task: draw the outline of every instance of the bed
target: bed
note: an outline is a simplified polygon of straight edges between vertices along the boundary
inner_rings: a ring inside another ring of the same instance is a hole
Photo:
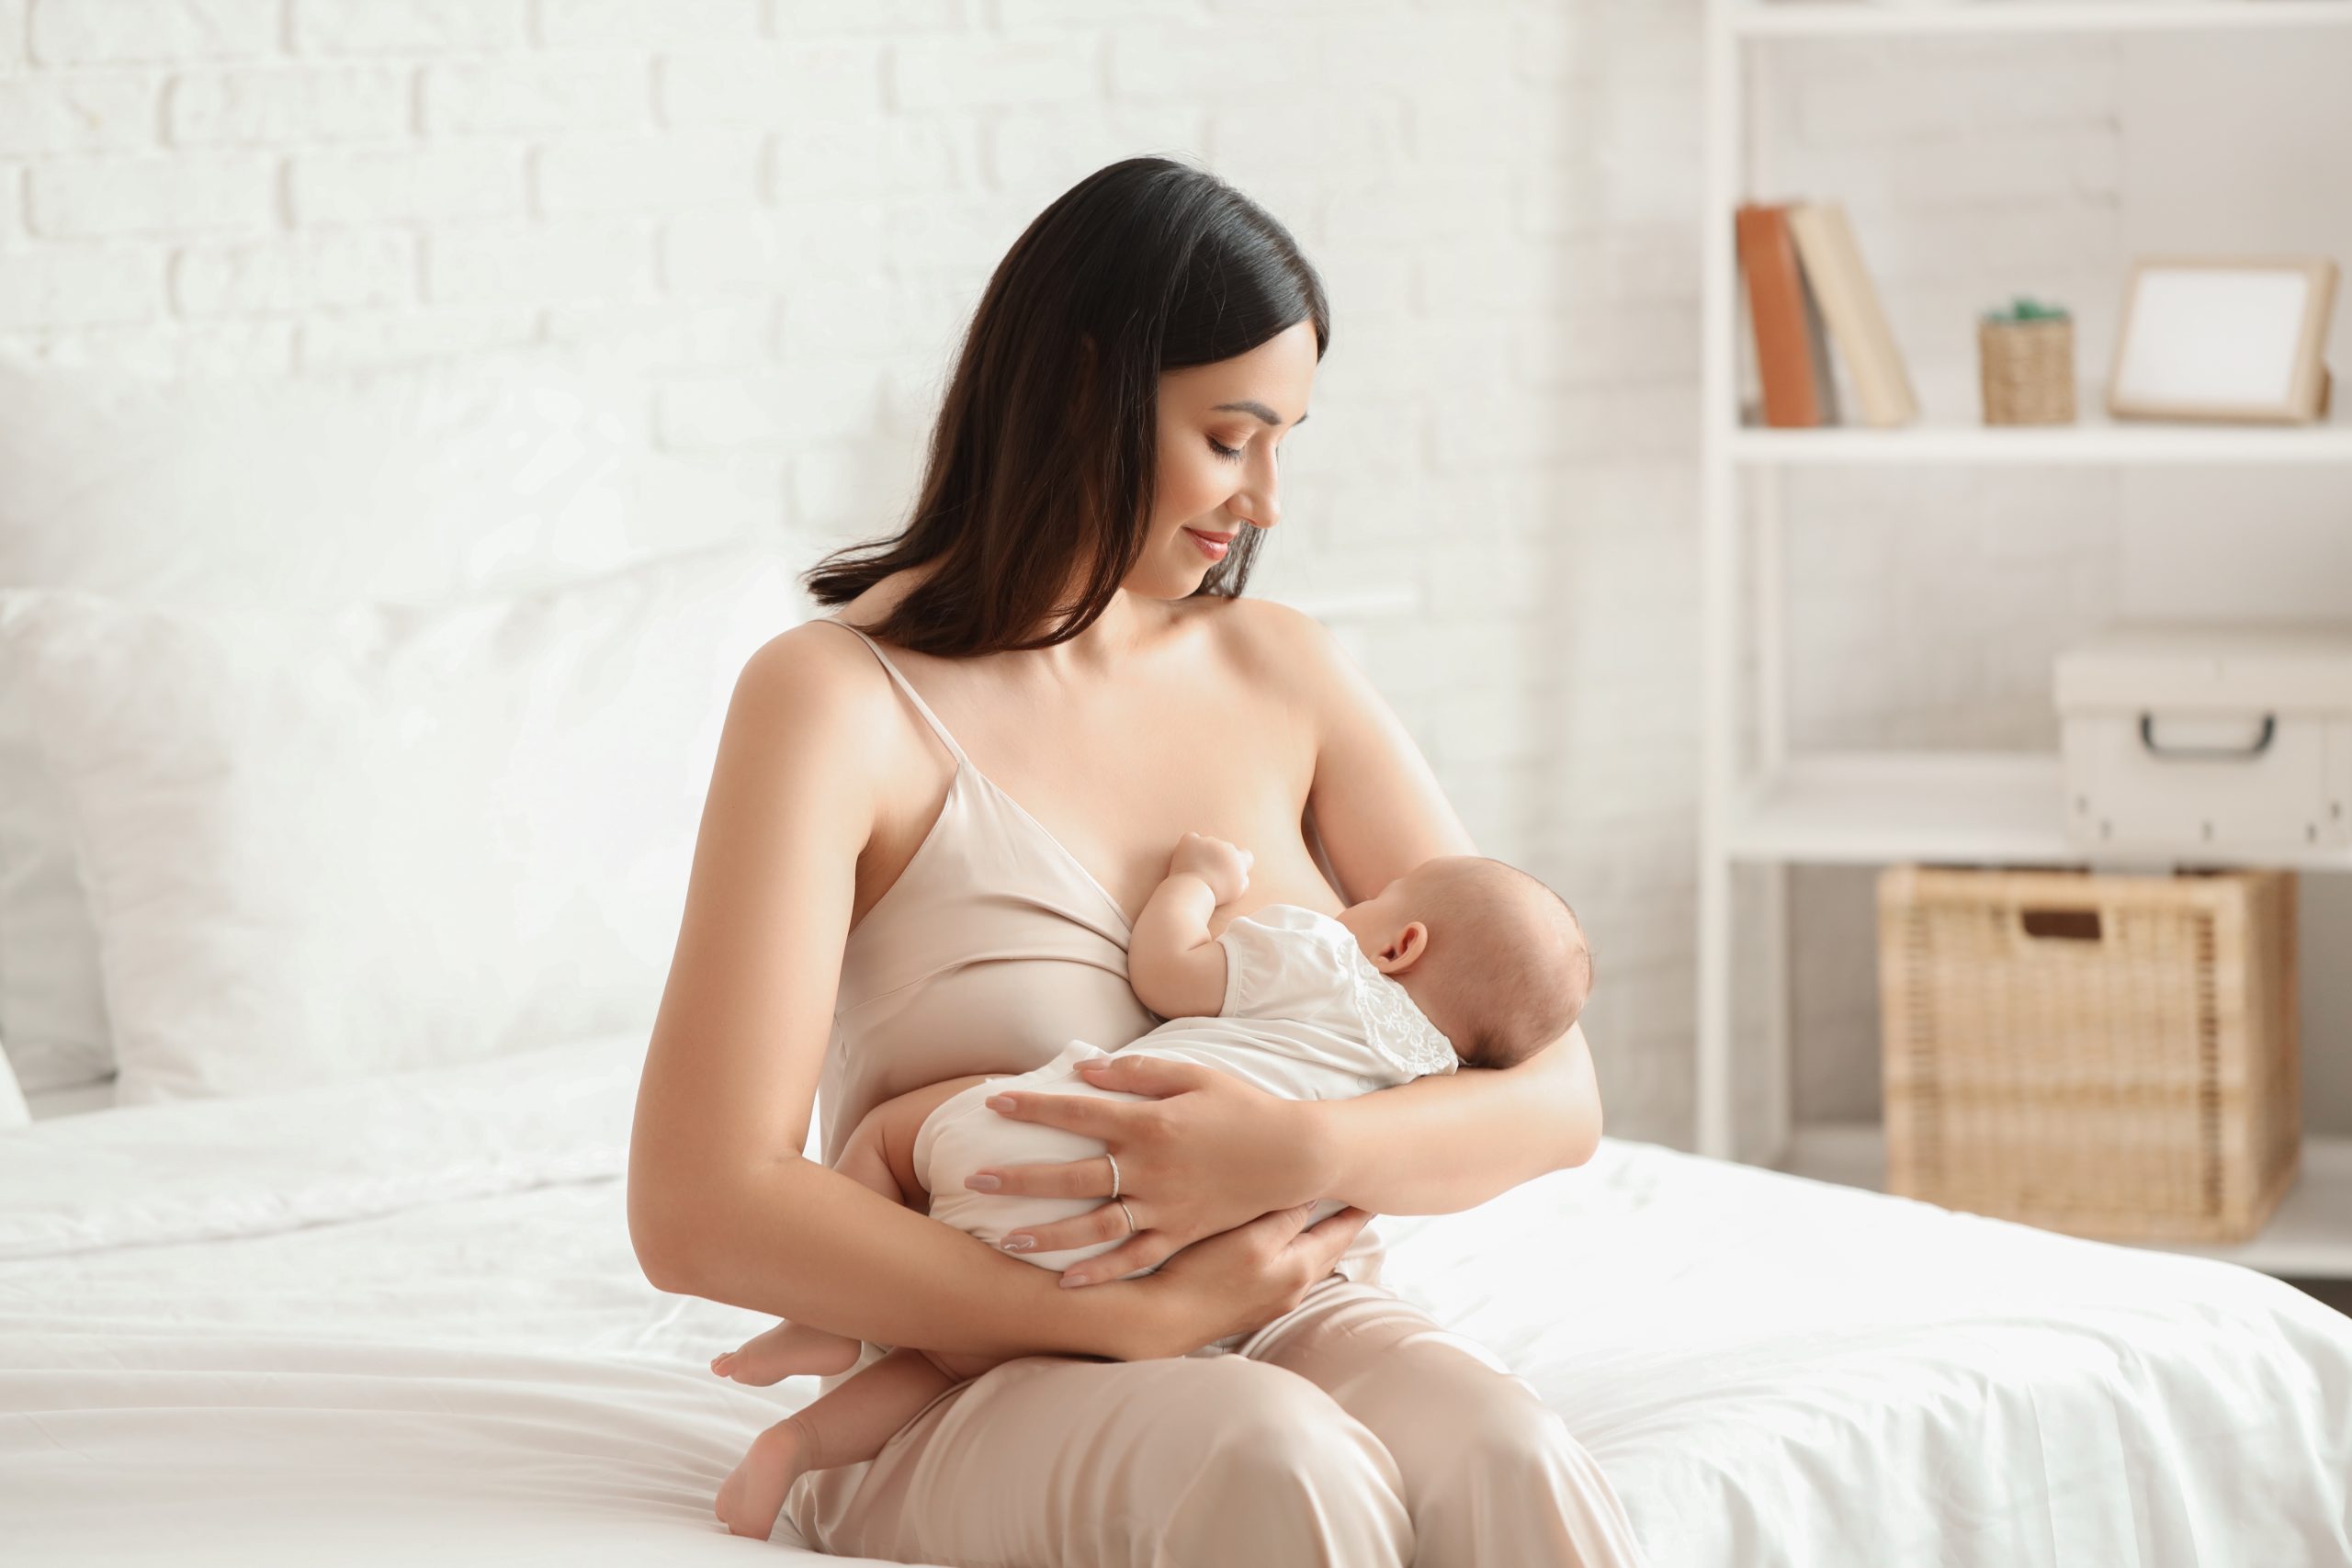
[[[642,1038],[625,1033],[362,1082],[54,1117],[0,1137],[0,1512],[12,1563],[664,1564],[813,1559],[782,1521],[770,1548],[728,1536],[709,1512],[714,1490],[752,1432],[815,1393],[812,1379],[754,1391],[710,1376],[707,1357],[765,1323],[758,1314],[650,1288],[626,1241],[622,1170]],[[2352,1322],[2269,1277],[2209,1259],[2114,1247],[1610,1137],[1594,1159],[1457,1216],[1384,1218],[1395,1285],[1444,1322],[1482,1337],[1564,1414],[1618,1487],[1652,1562],[1667,1565],[2341,1563],[2352,1550]]]
[[[815,1393],[813,1379],[755,1391],[711,1377],[706,1360],[769,1320],[648,1286],[626,1238],[622,1176],[634,1085],[671,946],[719,719],[744,657],[795,615],[790,558],[717,525],[689,549],[677,520],[720,515],[612,479],[606,419],[533,370],[489,379],[158,387],[0,367],[0,1081],[19,1076],[32,1108],[0,1091],[0,1562],[40,1565],[783,1562],[812,1552],[726,1535],[711,1497],[752,1434]],[[1382,1219],[1396,1288],[1503,1355],[1563,1416],[1612,1479],[1655,1564],[2258,1565],[2352,1562],[2352,1323],[2281,1282],[2226,1263],[2095,1244],[1611,1137],[1591,1160],[1456,1216]]]

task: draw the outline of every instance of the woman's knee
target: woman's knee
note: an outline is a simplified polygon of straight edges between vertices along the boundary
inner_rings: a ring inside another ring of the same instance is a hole
[[[1390,1433],[1389,1441],[1410,1497],[1418,1504],[1433,1496],[1455,1495],[1469,1488],[1522,1494],[1540,1490],[1558,1478],[1560,1469],[1579,1470],[1590,1462],[1561,1416],[1521,1380],[1508,1376],[1478,1381],[1475,1394],[1447,1403],[1430,1402],[1424,1420],[1409,1427],[1409,1438]]]
[[[1204,1451],[1273,1473],[1317,1465],[1337,1455],[1358,1451],[1372,1454],[1393,1468],[1385,1450],[1373,1434],[1311,1382],[1285,1370],[1238,1355],[1201,1358],[1195,1377]]]
[[[1397,1462],[1376,1437],[1309,1381],[1285,1370],[1236,1355],[1204,1359],[1195,1383],[1202,1425],[1194,1434],[1194,1504],[1271,1540],[1287,1538],[1310,1552],[1295,1561],[1381,1564],[1409,1562],[1413,1541]]]

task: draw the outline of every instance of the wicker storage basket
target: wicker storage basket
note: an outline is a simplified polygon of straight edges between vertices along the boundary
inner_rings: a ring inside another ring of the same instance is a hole
[[[2075,419],[2073,321],[2069,318],[2010,322],[1979,321],[1980,377],[1985,425],[2072,424]]]
[[[2094,1238],[2122,1241],[2242,1242],[2260,1231],[2300,1171],[2301,1130],[2293,874],[2266,870],[2132,878],[2067,872],[1978,872],[1894,866],[1879,881],[1887,1190],[1942,1205]]]

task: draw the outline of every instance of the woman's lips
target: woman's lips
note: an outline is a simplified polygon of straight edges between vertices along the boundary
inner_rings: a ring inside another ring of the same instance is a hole
[[[1222,559],[1229,548],[1230,537],[1221,538],[1186,527],[1185,532],[1193,536],[1203,552],[1212,561]]]

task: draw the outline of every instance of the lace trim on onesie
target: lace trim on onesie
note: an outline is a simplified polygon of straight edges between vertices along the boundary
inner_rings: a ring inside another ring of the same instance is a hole
[[[1354,984],[1356,1004],[1373,1044],[1417,1076],[1457,1071],[1462,1063],[1452,1043],[1413,1000],[1403,985],[1379,971],[1351,938],[1344,945]]]

